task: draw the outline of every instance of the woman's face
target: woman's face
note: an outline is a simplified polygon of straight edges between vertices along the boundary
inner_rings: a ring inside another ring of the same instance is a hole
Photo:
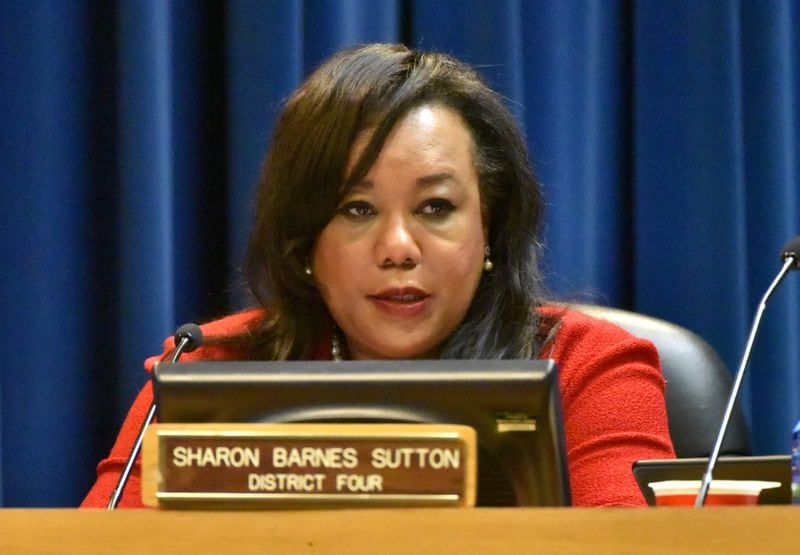
[[[408,358],[436,358],[438,346],[457,328],[469,307],[481,277],[486,235],[471,135],[458,114],[447,107],[434,105],[415,108],[393,129],[373,166],[340,204],[334,216],[318,237],[312,253],[313,274],[325,303],[345,337],[350,354],[355,359]],[[347,170],[352,168],[370,138],[367,131],[355,141]]]

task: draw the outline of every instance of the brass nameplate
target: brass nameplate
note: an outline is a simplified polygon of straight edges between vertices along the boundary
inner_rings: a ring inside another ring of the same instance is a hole
[[[166,507],[285,508],[292,506],[400,506],[473,506],[475,501],[476,467],[476,434],[471,427],[451,425],[403,424],[155,424],[148,431],[143,444],[142,494],[145,505]]]

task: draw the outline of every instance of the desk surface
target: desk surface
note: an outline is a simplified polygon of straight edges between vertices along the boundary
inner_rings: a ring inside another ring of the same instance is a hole
[[[800,534],[800,507],[784,506],[748,507],[617,509],[392,509],[224,512],[130,510],[111,513],[101,510],[49,509],[0,509],[0,553],[53,553],[89,555],[95,553],[277,553],[345,553],[352,554],[513,552],[522,553],[586,552],[597,553],[796,553]]]

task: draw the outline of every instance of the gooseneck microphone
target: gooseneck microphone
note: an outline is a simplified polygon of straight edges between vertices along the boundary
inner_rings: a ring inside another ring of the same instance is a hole
[[[171,363],[176,363],[182,354],[194,351],[201,346],[203,339],[202,329],[197,324],[191,323],[186,323],[179,327],[174,334],[174,340],[176,347],[172,358]]]
[[[695,507],[702,507],[705,502],[724,438],[729,426],[729,423],[750,358],[752,349],[761,321],[767,303],[778,286],[789,271],[800,269],[800,235],[786,244],[781,251],[781,258],[783,262],[783,266],[767,290],[757,308],[742,358],[736,374],[733,387],[731,391],[721,425],[713,450],[709,459],[695,503]]]
[[[794,262],[792,269],[800,269],[800,235],[786,244],[783,248],[781,254],[782,261],[792,258]]]
[[[157,406],[153,400],[144,421],[115,488],[112,493],[107,507],[107,511],[113,511],[118,504],[142,445],[144,434],[154,418]],[[188,323],[179,327],[174,334],[175,349],[170,363],[175,364],[183,353],[194,351],[202,344],[203,336],[201,328],[193,323]]]

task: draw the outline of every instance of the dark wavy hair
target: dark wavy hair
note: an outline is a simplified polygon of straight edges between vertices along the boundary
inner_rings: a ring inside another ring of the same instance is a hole
[[[488,240],[495,269],[484,273],[466,316],[440,348],[441,358],[528,358],[537,356],[543,337],[555,322],[544,322],[536,309],[542,301],[537,236],[542,214],[541,189],[533,174],[524,140],[513,118],[498,95],[488,88],[471,68],[444,54],[414,51],[402,45],[372,44],[342,51],[324,63],[289,97],[278,120],[258,185],[255,220],[245,261],[245,277],[257,301],[267,310],[264,317],[248,333],[233,340],[243,347],[244,357],[273,360],[312,358],[333,322],[312,278],[304,273],[314,243],[353,184],[359,182],[373,164],[391,130],[411,109],[423,105],[443,105],[457,112],[472,134],[482,207],[488,215]],[[345,170],[354,140],[366,129],[372,130],[371,140],[348,176]]]

